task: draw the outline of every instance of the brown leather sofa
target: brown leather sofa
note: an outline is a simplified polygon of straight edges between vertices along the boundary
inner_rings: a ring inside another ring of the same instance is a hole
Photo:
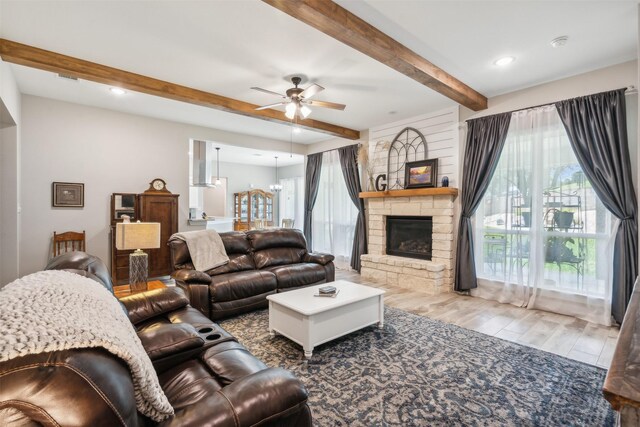
[[[171,255],[174,271],[172,275],[178,286],[186,291],[192,305],[214,321],[267,306],[266,296],[276,293],[335,280],[334,256],[329,254],[315,253],[308,253],[305,237],[298,229],[274,229],[219,233],[230,260],[228,264],[204,272],[195,270],[186,243],[179,239],[172,237],[168,243],[171,249]]]
[[[190,306],[181,288],[166,288],[134,295],[121,299],[123,307],[137,331],[143,345],[155,367],[163,390],[175,411],[175,415],[158,425],[136,411],[132,378],[125,363],[104,349],[83,349],[52,352],[22,357],[0,363],[0,425],[49,426],[151,426],[312,426],[305,388],[291,373],[280,368],[268,368],[251,354],[228,333]],[[94,279],[112,291],[111,280],[105,265],[97,258],[81,252],[72,252],[52,260],[46,269],[65,269]]]

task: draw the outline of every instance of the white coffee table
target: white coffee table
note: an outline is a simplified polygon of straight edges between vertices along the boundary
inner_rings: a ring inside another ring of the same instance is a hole
[[[343,280],[267,296],[269,303],[269,331],[272,336],[278,333],[301,345],[304,350],[305,357],[310,358],[314,347],[370,325],[378,323],[379,328],[383,327],[384,315],[383,290],[349,282]],[[315,297],[321,286],[333,285],[340,291],[335,298]]]

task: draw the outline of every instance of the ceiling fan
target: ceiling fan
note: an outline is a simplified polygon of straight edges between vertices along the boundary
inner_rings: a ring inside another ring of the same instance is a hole
[[[260,110],[286,105],[285,110],[285,116],[291,120],[297,116],[302,119],[306,118],[312,111],[308,106],[314,106],[339,110],[344,110],[347,105],[323,101],[315,101],[310,99],[318,93],[325,89],[321,86],[314,84],[305,89],[299,88],[298,86],[302,80],[301,78],[296,76],[291,78],[294,87],[287,90],[285,95],[261,88],[253,87],[251,89],[283,98],[283,101],[276,103],[258,107],[256,110]]]

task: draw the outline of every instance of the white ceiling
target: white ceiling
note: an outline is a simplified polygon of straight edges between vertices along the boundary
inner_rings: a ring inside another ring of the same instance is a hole
[[[275,156],[278,156],[278,167],[283,167],[300,164],[304,164],[304,156],[299,154],[277,151],[255,149],[235,146],[222,143],[215,141],[208,141],[212,143],[211,159],[215,162],[216,158],[215,147],[220,147],[219,157],[221,162],[260,166],[275,167]]]
[[[249,88],[254,85],[282,93],[291,85],[284,77],[300,73],[309,79],[301,86],[314,82],[327,88],[316,99],[348,104],[345,112],[315,108],[311,118],[361,130],[453,105],[452,101],[258,0],[210,1],[14,1],[0,0],[0,37],[257,104],[269,104],[278,100]],[[337,2],[488,97],[637,58],[637,1],[466,1],[338,0]],[[102,85],[84,81],[76,83],[65,81],[50,73],[13,65],[20,90],[24,93],[286,141],[290,141],[290,127],[136,93],[117,98]],[[293,141],[307,144],[331,138],[326,135],[306,130]],[[505,68],[494,67],[493,60],[505,55],[514,55],[517,61]],[[569,44],[554,50],[548,42],[559,35],[569,35]]]

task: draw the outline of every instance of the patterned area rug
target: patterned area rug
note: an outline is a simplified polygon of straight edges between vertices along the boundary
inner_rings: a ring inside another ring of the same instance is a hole
[[[317,347],[310,362],[305,361],[301,347],[281,335],[271,339],[268,333],[268,310],[258,311],[221,322],[222,326],[234,335],[254,354],[270,366],[280,366],[292,371],[303,381],[309,392],[309,402],[316,426],[614,426],[614,413],[602,396],[601,389],[606,372],[602,369],[424,317],[386,307],[384,329],[370,327]]]

